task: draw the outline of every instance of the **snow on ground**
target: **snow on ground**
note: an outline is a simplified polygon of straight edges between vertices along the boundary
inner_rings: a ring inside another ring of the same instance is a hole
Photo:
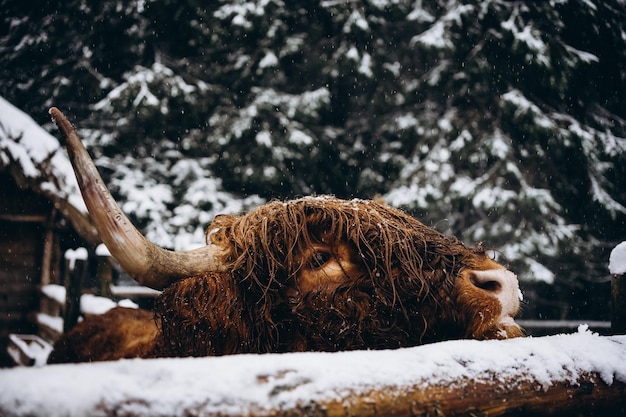
[[[326,353],[303,353],[227,356],[223,357],[141,360],[126,360],[114,362],[76,365],[53,365],[40,368],[18,368],[0,371],[0,416],[84,416],[112,414],[125,415],[178,416],[189,412],[201,415],[218,412],[222,415],[256,412],[271,409],[284,409],[312,402],[337,399],[339,395],[405,386],[424,387],[436,384],[449,386],[460,380],[485,381],[525,380],[536,384],[539,391],[557,382],[574,382],[583,374],[596,372],[607,385],[617,381],[626,382],[626,336],[601,337],[580,326],[578,333],[537,338],[523,338],[500,341],[453,341],[397,350]]]

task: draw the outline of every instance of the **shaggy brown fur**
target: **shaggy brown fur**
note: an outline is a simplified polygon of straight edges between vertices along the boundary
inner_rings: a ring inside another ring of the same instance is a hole
[[[147,356],[157,334],[157,330],[152,313],[144,310],[124,308],[117,307],[102,315],[89,317],[75,326],[70,332],[66,334],[54,345],[54,349],[48,359],[48,363],[85,362],[111,360],[123,358],[142,357]]]
[[[482,248],[468,248],[455,238],[443,235],[402,212],[379,202],[359,200],[346,201],[327,197],[317,197],[284,202],[271,202],[244,216],[219,215],[207,231],[207,241],[228,249],[223,261],[229,266],[227,273],[212,273],[182,280],[165,289],[155,305],[155,316],[158,329],[154,338],[140,349],[119,353],[118,357],[139,356],[206,356],[248,352],[331,351],[367,348],[378,349],[417,345],[422,343],[455,338],[489,338],[514,337],[522,334],[518,327],[498,328],[501,306],[497,299],[472,283],[469,275],[471,270],[487,270],[504,268],[488,257]],[[85,355],[78,360],[108,359],[112,356]]]

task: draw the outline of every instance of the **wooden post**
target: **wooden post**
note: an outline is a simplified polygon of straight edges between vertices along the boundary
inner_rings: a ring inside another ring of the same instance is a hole
[[[41,280],[40,285],[44,286],[52,283],[51,280],[51,275],[53,254],[54,236],[54,230],[53,225],[51,220],[50,222],[46,223],[46,232],[45,234],[43,251],[41,273]]]
[[[612,298],[611,297],[612,305],[611,330],[613,334],[626,334],[626,275],[622,274],[623,275],[613,275],[612,278],[611,288]]]
[[[87,250],[84,248],[77,248],[79,249],[66,251],[65,256],[66,263],[65,278],[66,298],[65,305],[63,331],[68,332],[77,324],[80,313],[80,299],[82,291],[82,284],[85,278],[87,271]]]
[[[96,249],[97,263],[97,278],[98,284],[97,295],[110,298],[112,297],[111,287],[112,283],[112,268],[110,262],[110,253],[104,244],[99,244]]]
[[[611,330],[613,334],[626,334],[626,241],[616,246],[611,253],[609,260],[609,268],[612,275],[611,290]]]
[[[54,223],[56,216],[56,209],[53,208],[45,224],[45,235],[43,244],[43,248],[40,284],[42,288],[50,284],[58,284],[58,260],[57,235],[55,232]],[[52,301],[45,295],[40,298],[39,310],[43,313],[54,316],[60,316],[60,308],[58,304]],[[39,328],[41,332],[41,326]]]

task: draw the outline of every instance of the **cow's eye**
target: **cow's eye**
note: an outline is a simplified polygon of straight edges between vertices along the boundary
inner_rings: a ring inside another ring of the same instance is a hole
[[[313,269],[318,269],[325,265],[331,258],[331,254],[327,252],[315,252],[311,258],[310,263],[310,267]]]

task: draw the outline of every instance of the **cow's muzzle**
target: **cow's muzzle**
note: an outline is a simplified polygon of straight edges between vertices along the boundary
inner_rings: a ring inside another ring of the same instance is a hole
[[[490,269],[488,270],[472,270],[469,276],[471,284],[488,295],[496,298],[499,302],[501,306],[501,312],[497,326],[507,334],[502,337],[520,336],[523,332],[514,320],[520,308],[520,303],[523,299],[522,293],[519,287],[519,283],[516,275],[507,269]]]

